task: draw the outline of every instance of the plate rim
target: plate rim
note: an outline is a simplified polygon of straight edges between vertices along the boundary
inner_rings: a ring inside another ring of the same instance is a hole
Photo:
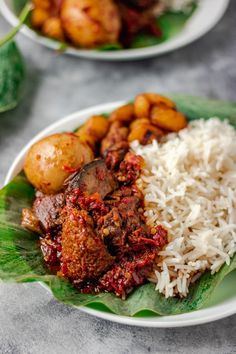
[[[70,47],[66,49],[64,53],[82,58],[96,60],[119,61],[144,59],[147,58],[162,55],[177,50],[197,40],[214,28],[216,24],[220,21],[229,6],[230,0],[218,0],[215,4],[215,0],[206,0],[199,3],[202,8],[197,9],[197,11],[204,11],[204,7],[207,9],[211,1],[213,6],[217,6],[216,10],[216,14],[214,18],[210,17],[209,22],[201,29],[183,39],[181,39],[183,35],[182,31],[177,35],[171,39],[161,44],[143,48],[123,50],[119,51],[103,52],[102,51],[77,49]],[[58,43],[55,41],[39,35],[25,25],[19,30],[27,37],[33,40],[33,41],[53,50],[58,50]],[[7,4],[7,0],[0,0],[0,11],[7,21],[14,26],[18,24],[18,19]],[[192,16],[197,14],[198,12]]]
[[[206,308],[180,315],[168,316],[138,317],[134,317],[122,316],[97,310],[91,308],[79,306],[72,306],[75,308],[83,312],[96,317],[118,323],[132,326],[160,328],[171,328],[192,326],[212,322],[236,314],[236,296],[229,303],[225,310],[221,309],[223,307],[225,302]],[[62,125],[71,124],[75,127],[84,122],[91,115],[110,111],[125,103],[127,101],[117,101],[93,106],[77,111],[60,119],[44,128],[37,134],[22,148],[13,161],[8,171],[4,181],[4,186],[11,181],[17,173],[19,173],[22,168],[24,157],[30,146],[46,135],[61,131],[61,129],[67,129]],[[37,282],[42,286],[49,291],[52,295],[54,297],[52,292],[48,286],[41,282]],[[197,317],[192,319],[183,319],[194,313],[198,314]],[[220,309],[222,310],[215,313],[214,309]],[[230,305],[233,300],[234,306]],[[199,316],[203,313],[203,317]]]

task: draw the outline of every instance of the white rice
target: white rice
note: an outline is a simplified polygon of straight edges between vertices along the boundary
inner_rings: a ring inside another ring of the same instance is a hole
[[[188,127],[177,134],[168,134],[166,143],[158,144],[155,140],[151,145],[141,146],[137,141],[132,143],[132,150],[144,158],[145,166],[137,183],[139,187],[143,192],[145,197],[145,214],[150,225],[156,225],[161,224],[165,226],[169,233],[167,246],[159,253],[155,274],[151,280],[156,283],[156,289],[168,297],[178,295],[183,296],[187,295],[190,283],[195,281],[208,268],[212,274],[218,271],[225,261],[228,265],[236,249],[236,131],[225,121],[223,122],[216,118],[205,121],[201,119],[190,123]]]

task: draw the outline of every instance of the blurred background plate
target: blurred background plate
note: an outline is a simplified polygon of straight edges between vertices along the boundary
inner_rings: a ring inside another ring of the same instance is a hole
[[[228,6],[230,0],[202,0],[182,30],[177,35],[162,43],[148,47],[136,49],[130,49],[111,51],[87,50],[77,49],[70,47],[65,50],[65,53],[84,58],[103,60],[125,60],[140,59],[160,55],[180,48],[198,39],[209,31],[219,22]],[[21,32],[33,40],[51,49],[58,50],[58,43],[52,40],[39,35],[28,27],[23,25]],[[0,10],[9,23],[13,26],[18,24],[17,14],[14,11],[13,0],[0,0]]]

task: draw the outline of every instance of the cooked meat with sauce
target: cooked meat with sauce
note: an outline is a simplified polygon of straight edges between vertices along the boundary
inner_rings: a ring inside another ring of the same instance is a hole
[[[88,164],[85,165],[80,172],[75,173],[74,175],[70,176],[70,178],[65,181],[66,191],[67,193],[72,191],[75,189],[79,188],[82,192],[86,192],[90,195],[96,192],[100,195],[102,199],[109,193],[113,191],[117,185],[115,179],[113,178],[111,173],[106,166],[105,161],[101,159],[97,159]]]
[[[59,193],[61,194],[51,195],[42,195],[37,197],[34,201],[32,211],[33,209],[34,214],[39,221],[41,225],[41,226],[45,232],[51,232],[61,226],[62,221],[61,220],[61,212],[65,204],[65,197],[63,193]]]
[[[28,179],[38,190],[31,209],[22,209],[22,226],[38,233],[41,248],[45,262],[53,272],[70,280],[82,292],[88,293],[105,291],[114,293],[123,298],[136,287],[146,282],[155,262],[156,257],[167,241],[167,232],[161,225],[154,227],[147,225],[144,209],[144,198],[136,183],[144,166],[144,159],[130,150],[130,142],[137,139],[143,146],[154,139],[160,143],[168,130],[175,132],[186,126],[187,122],[182,113],[178,112],[173,102],[167,98],[153,93],[146,93],[136,97],[133,103],[126,104],[113,111],[106,120],[103,115],[93,116],[73,134],[63,133],[47,137],[33,145],[26,158],[25,170],[35,178]],[[50,188],[43,183],[45,178],[44,169],[41,175],[36,176],[34,171],[35,161],[40,156],[38,163],[44,159],[44,166],[49,167],[48,155],[53,148],[53,164],[50,174]],[[60,181],[55,185],[53,178],[54,171],[58,172]],[[33,165],[29,164],[33,160]]]
[[[62,275],[72,280],[78,285],[82,282],[95,279],[105,272],[114,262],[114,258],[109,253],[101,238],[95,232],[93,226],[93,220],[85,210],[79,210],[75,208],[67,207],[64,212],[66,214],[64,219],[61,239],[62,243],[61,269]]]
[[[145,32],[157,37],[162,35],[156,19],[163,9],[160,5],[158,0],[102,0],[98,1],[94,0],[46,0],[40,1],[36,0],[32,0],[34,6],[32,11],[31,18],[32,26],[46,36],[63,42],[67,42],[77,47],[84,48],[95,48],[110,44],[120,44],[125,47],[129,47],[135,35]]]

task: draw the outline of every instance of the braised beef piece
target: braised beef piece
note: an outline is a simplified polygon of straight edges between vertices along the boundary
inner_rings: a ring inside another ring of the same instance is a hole
[[[134,154],[135,153],[129,152],[124,156],[124,158],[120,164],[119,168],[116,174],[116,177],[118,181],[123,183],[125,185],[129,184],[133,184],[136,181],[140,174],[142,166],[144,165],[144,161],[142,157]]]
[[[128,237],[129,233],[136,229],[140,227],[141,219],[139,218],[139,214],[138,209],[141,207],[139,198],[135,195],[135,191],[131,188],[122,188],[114,193],[105,203],[110,211],[100,220],[100,224],[98,224],[98,232],[100,233],[108,247],[110,253],[114,255],[121,254],[129,250]]]
[[[117,122],[112,123],[108,132],[106,136],[102,141],[101,146],[101,153],[104,158],[109,169],[114,170],[118,168],[121,162],[128,151],[129,149],[129,145],[127,140],[128,134],[128,128],[123,126],[121,122],[115,121]]]
[[[143,214],[143,196],[136,186],[132,186],[130,187],[123,187],[112,194],[107,201],[105,199],[105,205],[109,208],[109,212],[106,215],[99,219],[97,226],[97,231],[103,239],[108,248],[109,252],[113,255],[120,255],[134,251],[136,252],[145,251],[148,247],[152,247],[156,249],[163,246],[162,239],[165,244],[167,234],[166,231],[159,226],[151,229],[147,226],[145,218]]]
[[[61,249],[62,251],[61,242],[61,238],[60,236],[51,238],[51,234],[46,234],[46,236],[42,237],[40,240],[41,251],[42,251],[45,262],[49,265],[51,270],[59,271],[60,267]]]
[[[114,262],[114,258],[108,253],[107,249],[102,240],[94,231],[93,226],[93,220],[86,211],[75,209],[77,208],[66,207],[64,211],[65,215],[61,239],[62,239],[62,246],[61,269],[62,275],[68,278],[78,285],[87,280],[97,278],[107,270]]]
[[[33,208],[32,209],[34,214],[39,221],[43,229],[46,233],[51,232],[56,232],[61,229],[61,212],[65,204],[65,197],[64,193],[60,193],[55,195],[44,195],[38,196],[35,200],[33,204]]]
[[[152,270],[153,262],[156,256],[156,250],[147,250],[143,253],[135,253],[123,256],[114,265],[109,271],[100,278],[97,288],[98,291],[106,291],[115,293],[116,295],[125,299],[127,294],[128,294],[136,287],[143,284]]]
[[[99,193],[102,199],[108,194],[117,188],[117,184],[111,173],[108,169],[104,160],[102,159],[97,159],[87,164],[78,172],[69,177],[65,182],[66,189],[66,193],[72,192],[73,190],[77,189],[90,195],[95,193]]]
[[[141,2],[138,4],[138,1],[136,4],[140,6],[135,6],[125,5],[124,2],[120,4],[120,10],[122,21],[122,30],[120,36],[120,41],[125,47],[129,47],[134,39],[136,34],[141,33],[146,33],[152,35],[156,37],[161,37],[162,33],[160,28],[157,22],[156,17],[155,10],[151,7],[151,1],[147,4],[142,6]],[[154,4],[158,2],[154,2],[153,6]]]
[[[151,7],[160,1],[158,0],[118,0],[122,3],[126,5],[134,7],[140,9],[146,9]]]
[[[71,205],[70,206],[78,208],[78,209],[87,211],[92,218],[94,223],[94,228],[98,224],[100,219],[109,212],[109,210],[106,206],[99,193],[95,193],[92,195],[87,195],[89,194],[83,192],[79,189],[75,189],[68,197],[67,195],[67,206]]]

